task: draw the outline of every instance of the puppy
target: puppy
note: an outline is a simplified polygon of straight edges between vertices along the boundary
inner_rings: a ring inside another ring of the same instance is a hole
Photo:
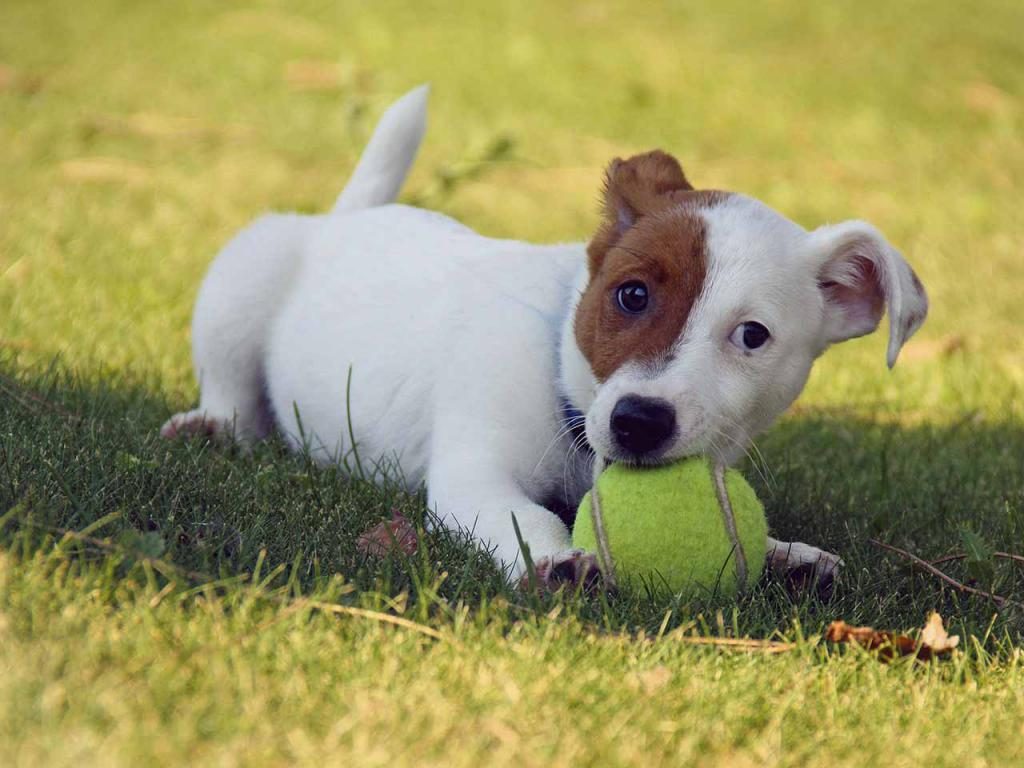
[[[487,238],[440,214],[393,203],[425,131],[427,89],[421,86],[387,110],[334,209],[326,215],[269,214],[257,220],[233,239],[214,261],[199,291],[192,326],[193,360],[201,391],[199,408],[170,418],[161,434],[226,434],[246,443],[278,430],[294,449],[309,451],[320,461],[376,460],[397,469],[409,489],[424,483],[442,524],[468,532],[516,580],[525,566],[513,516],[545,585],[575,582],[594,570],[594,555],[571,549],[570,516],[591,483],[593,457],[648,465],[700,453],[731,463],[744,455],[752,438],[773,423],[801,392],[814,360],[831,344],[870,333],[889,312],[888,365],[926,317],[927,299],[920,281],[901,256],[872,225],[856,220],[807,231],[749,196],[692,188],[676,159],[658,150],[611,163],[606,174],[602,221],[589,244],[543,245]],[[830,580],[841,560],[812,546],[769,541],[769,563],[779,570],[813,569]]]

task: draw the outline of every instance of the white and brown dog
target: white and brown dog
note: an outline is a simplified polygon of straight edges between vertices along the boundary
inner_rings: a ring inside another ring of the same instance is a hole
[[[387,111],[332,212],[324,215],[266,214],[237,235],[216,258],[199,292],[193,322],[193,356],[201,391],[199,408],[170,418],[162,434],[226,432],[243,441],[259,440],[276,428],[294,447],[335,462],[357,448],[360,455],[395,462],[410,489],[424,483],[442,524],[469,532],[516,579],[524,567],[513,515],[546,583],[578,579],[594,562],[592,555],[573,550],[564,510],[574,510],[591,483],[593,452],[612,461],[656,463],[702,452],[730,462],[743,456],[753,437],[773,423],[801,392],[814,361],[830,344],[870,333],[889,312],[888,365],[925,318],[928,299],[913,270],[873,226],[857,220],[807,231],[754,199],[738,194],[692,189],[675,158],[658,151],[612,162],[607,172],[602,223],[589,244],[542,245],[486,238],[442,215],[393,203],[417,150],[426,125],[426,87],[408,93]],[[824,577],[833,574],[840,559],[808,545],[769,542],[773,565],[780,569],[815,566]]]

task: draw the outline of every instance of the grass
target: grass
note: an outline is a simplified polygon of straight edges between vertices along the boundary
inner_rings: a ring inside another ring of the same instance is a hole
[[[1024,336],[1020,332],[1024,75],[1020,3],[987,0],[969,10],[954,2],[682,5],[622,3],[259,2],[251,5],[16,2],[0,5],[0,386],[0,758],[7,764],[276,763],[519,765],[574,761],[586,764],[1014,764],[1024,757],[1021,610],[958,594],[870,544],[874,537],[930,559],[969,549],[970,561],[947,566],[955,577],[1024,601],[1024,570],[990,556],[993,550],[1020,552],[1024,534]],[[156,440],[158,424],[196,398],[188,358],[188,316],[201,273],[220,244],[249,218],[270,207],[321,211],[334,198],[380,110],[404,88],[432,81],[432,131],[405,194],[490,234],[546,240],[585,238],[593,225],[601,168],[613,155],[660,146],[677,154],[696,183],[753,193],[808,226],[855,216],[872,220],[906,253],[930,290],[934,312],[893,373],[885,373],[882,335],[839,347],[823,358],[794,412],[759,442],[766,468],[747,467],[778,537],[812,542],[841,553],[849,567],[832,604],[793,598],[769,581],[739,601],[684,602],[658,592],[585,600],[567,594],[538,600],[507,589],[487,559],[455,537],[431,532],[418,556],[377,562],[358,554],[354,537],[395,508],[425,523],[423,498],[316,469],[272,442],[249,454]],[[818,639],[832,618],[902,630],[917,626],[935,608],[964,636],[964,651],[946,664],[882,666],[865,654],[836,652]],[[689,646],[693,634],[793,639],[797,650],[777,655],[721,652]]]

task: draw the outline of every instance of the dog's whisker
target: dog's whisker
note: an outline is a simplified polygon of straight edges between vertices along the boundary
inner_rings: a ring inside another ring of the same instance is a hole
[[[743,441],[732,438],[750,460],[766,484],[770,487],[776,484],[776,480],[766,458],[753,438],[748,437]],[[739,422],[728,414],[723,413],[721,417],[730,422],[731,425],[745,433],[745,431]]]
[[[535,465],[530,474],[532,475],[536,473],[553,447],[565,436],[572,433],[578,425],[585,421],[585,417],[576,417],[574,418],[565,420],[564,424],[556,433],[550,441]]]
[[[563,492],[567,497],[569,494],[569,473],[570,469],[576,470],[576,458],[583,447],[587,442],[585,434],[581,434],[575,438],[569,447],[565,461],[563,465],[563,476],[562,478]]]
[[[719,436],[725,438],[731,443],[740,449],[749,460],[761,479],[770,487],[774,484],[774,477],[770,476],[770,472],[759,451],[760,460],[753,455],[747,448],[745,443],[731,435],[718,429],[714,429],[715,436]],[[721,450],[712,437],[710,441],[720,460],[724,458]]]
[[[725,438],[729,443],[739,448],[744,455],[751,460],[754,465],[756,471],[763,477],[763,475],[758,464],[747,450],[745,445],[739,440],[725,432],[718,429],[714,429],[714,436]],[[725,460],[724,451],[712,438],[711,441],[718,455],[719,460]]]

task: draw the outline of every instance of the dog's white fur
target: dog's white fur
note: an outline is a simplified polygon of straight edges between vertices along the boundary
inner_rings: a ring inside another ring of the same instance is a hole
[[[674,404],[681,425],[666,458],[707,451],[732,462],[743,455],[752,437],[770,425],[800,393],[815,358],[831,343],[873,331],[885,302],[891,318],[889,364],[925,315],[926,296],[901,256],[871,226],[855,221],[808,232],[751,198],[735,195],[703,213],[708,235],[708,279],[670,359],[660,366],[627,364],[599,384],[572,334],[574,309],[588,278],[584,244],[546,246],[483,237],[443,215],[392,203],[415,155],[425,127],[427,89],[421,86],[398,101],[386,113],[336,206],[325,216],[274,214],[261,217],[232,240],[215,260],[199,292],[193,323],[193,354],[202,395],[198,409],[174,416],[162,430],[167,436],[201,429],[232,432],[239,440],[259,440],[276,427],[296,449],[307,449],[324,462],[353,458],[393,461],[411,489],[426,481],[429,498],[445,525],[469,531],[516,578],[524,567],[512,514],[535,560],[550,566],[573,556],[569,531],[550,509],[555,502],[573,508],[590,484],[590,460],[564,423],[562,397],[586,415],[586,438],[601,455],[615,457],[616,447],[608,426],[612,407],[625,394],[653,395]],[[738,324],[754,318],[772,330],[771,343],[749,354],[738,349],[729,337]],[[809,546],[771,543],[791,566],[825,557],[829,569],[839,560]],[[876,277],[868,288],[865,269]]]

